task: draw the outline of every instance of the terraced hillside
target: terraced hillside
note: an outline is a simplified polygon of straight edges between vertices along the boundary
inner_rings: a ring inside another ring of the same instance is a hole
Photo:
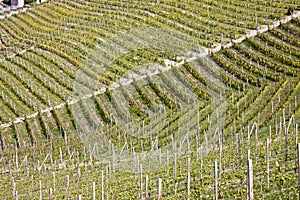
[[[249,193],[247,189],[247,163],[252,159],[254,198],[259,199],[299,199],[299,163],[297,151],[298,138],[300,83],[300,19],[291,11],[299,6],[299,1],[196,1],[101,1],[96,0],[82,1],[53,0],[47,3],[32,7],[25,12],[1,19],[0,104],[0,165],[1,173],[0,190],[2,199],[64,199],[68,198],[99,199],[156,199],[161,195],[163,199],[245,199]],[[169,45],[177,51],[172,52],[149,46],[131,50],[132,36],[143,45],[152,34],[143,34],[143,30],[169,30],[163,33],[180,42]],[[189,41],[194,45],[203,47],[205,55],[196,58],[175,54],[185,50]],[[148,66],[153,73],[138,71],[140,66]],[[126,51],[120,57],[112,53],[115,46],[119,52]],[[101,63],[109,63],[104,69]],[[131,74],[139,74],[135,78]]]

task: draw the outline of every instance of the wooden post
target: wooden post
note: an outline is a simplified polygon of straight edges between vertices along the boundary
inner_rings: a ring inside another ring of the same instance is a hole
[[[142,169],[142,164],[140,164],[139,169],[140,173],[139,176],[139,180],[140,184],[139,182],[140,190],[140,199],[142,200],[143,198],[143,186],[142,181],[143,183],[142,174],[143,170]]]
[[[255,136],[255,144],[256,154],[257,152],[257,148],[258,144],[257,146],[258,140],[258,128],[259,124],[257,123],[256,122]]]
[[[248,159],[248,163],[247,176],[247,200],[254,200],[253,187],[253,175],[252,160],[250,159]]]
[[[190,196],[190,164],[191,160],[190,155],[189,153],[187,160],[187,188],[188,200]]]
[[[285,160],[287,163],[289,151],[288,140],[289,139],[288,136],[288,131],[285,125],[285,144],[286,142],[285,149]]]
[[[295,134],[296,136],[295,135],[296,144],[298,144],[298,124],[295,124]]]
[[[60,159],[61,163],[63,163],[62,152],[61,146],[59,149],[60,151]]]
[[[53,199],[52,192],[52,188],[50,188],[49,191],[49,200],[52,200]]]
[[[278,119],[277,121],[277,113],[275,113],[274,117],[275,131],[276,136],[278,134],[277,123]]]
[[[202,149],[202,145],[201,144],[200,151],[200,185],[202,185],[202,181],[203,177],[202,173],[203,163]]]
[[[282,129],[282,116],[280,116],[279,121],[279,133],[281,137]]]
[[[250,121],[248,121],[247,132],[247,145],[248,145],[247,147],[249,150],[250,146]]]
[[[216,161],[214,163],[214,200],[218,200],[218,165]]]
[[[146,175],[145,178],[145,200],[149,200],[149,194],[148,181],[148,175]]]
[[[95,182],[93,182],[92,185],[92,199],[95,200],[96,200],[96,196],[95,187]]]
[[[199,140],[199,134],[197,130],[196,139],[196,144],[197,156],[197,160],[199,160],[199,155],[198,152],[199,154],[198,150],[199,152],[199,147],[200,141],[199,143],[200,138]],[[199,117],[199,116],[198,115],[198,117]],[[198,127],[199,127],[199,126],[198,125]]]
[[[40,191],[40,200],[42,200],[42,189],[41,180],[39,180],[39,185],[40,189],[39,187]]]
[[[78,168],[78,184],[80,183],[81,175],[81,171],[79,166]]]
[[[175,152],[174,154],[174,165],[173,170],[174,170],[173,174],[173,178],[176,179],[177,175],[176,171],[177,169],[177,157]]]
[[[267,139],[266,144],[266,164],[267,178],[267,185],[269,189],[269,145],[270,141],[268,137]]]
[[[300,197],[300,143],[297,144],[297,148],[298,162],[298,181],[299,191],[298,192]]]
[[[247,159],[251,159],[251,151],[252,150],[248,149],[247,154]]]
[[[80,195],[78,195],[78,200],[81,200],[82,198],[82,196]]]
[[[206,132],[204,130],[205,141],[206,155],[208,154],[208,144]]]
[[[101,170],[101,199],[104,200],[104,172],[105,171]]]
[[[222,157],[223,155],[222,156],[223,151],[222,153],[223,147],[222,149],[223,145],[223,138],[222,140],[223,134],[223,129],[221,133],[219,136],[219,178],[221,177],[222,169]]]
[[[160,178],[158,178],[158,200],[162,200],[162,179]]]

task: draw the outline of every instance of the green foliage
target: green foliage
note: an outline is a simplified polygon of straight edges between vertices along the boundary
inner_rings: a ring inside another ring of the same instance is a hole
[[[271,20],[282,18],[285,13],[292,14],[298,2],[268,2],[260,0],[255,1],[170,1],[166,0],[150,2],[79,0],[71,1],[62,0],[34,6],[30,10],[3,19],[0,24],[1,38],[0,88],[0,120],[5,126],[0,126],[1,152],[1,198],[13,199],[13,184],[6,184],[15,181],[19,198],[39,199],[40,181],[42,197],[49,197],[49,188],[54,189],[54,199],[77,198],[80,193],[85,198],[91,198],[92,181],[96,183],[96,198],[101,200],[101,170],[104,170],[104,181],[105,199],[139,199],[139,182],[137,170],[133,173],[112,168],[121,162],[119,158],[108,166],[100,162],[104,155],[111,154],[111,146],[107,149],[95,148],[92,156],[90,147],[85,146],[79,137],[85,134],[76,120],[81,116],[83,125],[90,127],[100,127],[103,134],[117,147],[132,153],[125,161],[129,168],[135,169],[132,160],[141,158],[132,152],[150,151],[159,152],[160,148],[170,145],[169,164],[163,156],[160,172],[143,172],[143,177],[148,173],[151,198],[157,197],[157,178],[163,178],[163,199],[187,199],[187,156],[191,155],[191,199],[211,199],[213,195],[213,162],[220,159],[219,142],[223,142],[222,166],[219,170],[219,197],[223,199],[246,199],[246,163],[249,149],[254,167],[254,186],[255,198],[276,199],[285,193],[290,200],[299,198],[296,168],[296,134],[295,123],[299,124],[300,111],[299,98],[300,94],[299,69],[299,39],[300,19],[295,19],[286,24],[226,49],[210,54],[222,82],[226,85],[226,104],[212,104],[212,95],[207,87],[206,78],[191,62],[184,64],[154,78],[149,76],[144,80],[147,84],[139,84],[139,80],[133,80],[132,87],[134,92],[130,93],[121,87],[126,101],[120,103],[109,88],[128,72],[134,71],[139,65],[150,63],[164,64],[164,59],[176,60],[172,53],[153,48],[137,49],[118,58],[102,71],[98,71],[100,50],[109,61],[113,56],[109,50],[95,48],[121,32],[139,28],[150,27],[179,31],[193,39],[198,45],[215,46],[214,41],[223,42],[237,38],[246,31]],[[146,137],[141,139],[136,135],[129,133],[111,117],[112,105],[119,116],[125,117],[124,104],[129,106],[129,111],[137,125],[145,126]],[[83,110],[79,117],[70,101],[74,99],[74,84],[90,90],[106,87],[106,92],[78,102],[76,106]],[[188,102],[189,96],[172,82],[171,75],[181,84],[189,86],[197,98],[191,109],[184,110],[178,102],[178,98]],[[268,188],[266,177],[266,150],[264,145],[267,137],[271,137],[270,152],[270,183]],[[225,109],[221,133],[213,134],[209,128],[219,123],[213,113]],[[152,119],[149,114],[154,105],[163,105],[162,115]],[[100,84],[95,86],[78,77],[78,70]],[[188,133],[190,152],[179,149],[186,144],[187,140],[182,141],[179,136]],[[247,134],[254,122],[258,122],[258,136],[252,134],[249,139]],[[178,152],[176,167],[172,156],[175,143]],[[288,142],[285,137],[290,116],[296,117],[288,129]],[[94,102],[96,111],[92,114],[88,107]],[[91,58],[95,66],[85,64],[87,57]],[[62,105],[49,112],[45,108]],[[216,91],[220,87],[216,84],[209,89]],[[159,165],[159,154],[156,161],[148,165]],[[288,143],[289,149],[288,156],[285,150]],[[148,36],[138,35],[141,40]],[[179,49],[182,44],[176,44]]]

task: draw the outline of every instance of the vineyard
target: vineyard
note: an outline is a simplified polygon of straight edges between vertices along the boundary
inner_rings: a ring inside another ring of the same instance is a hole
[[[300,117],[300,0],[248,1],[231,0],[203,1],[189,0],[173,1],[167,0],[145,1],[117,0],[50,0],[41,4],[31,4],[22,9],[0,12],[0,199],[217,199],[300,199],[300,142],[298,136]]]

